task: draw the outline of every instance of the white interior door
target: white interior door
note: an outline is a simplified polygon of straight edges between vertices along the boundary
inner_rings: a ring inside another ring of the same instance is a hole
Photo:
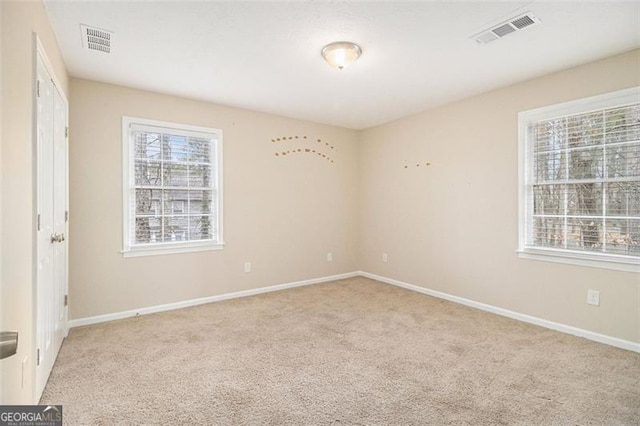
[[[40,398],[66,333],[67,253],[67,168],[67,119],[68,109],[66,101],[56,86],[45,64],[45,60],[39,51],[37,62],[37,72],[36,93],[37,105],[36,120],[37,142],[37,253],[36,317],[36,402]]]

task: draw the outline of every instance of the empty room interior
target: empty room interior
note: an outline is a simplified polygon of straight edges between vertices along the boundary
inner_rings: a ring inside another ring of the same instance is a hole
[[[1,108],[0,121],[0,413],[13,406],[43,406],[65,424],[611,424],[640,424],[640,2],[245,2],[1,0],[0,5]]]

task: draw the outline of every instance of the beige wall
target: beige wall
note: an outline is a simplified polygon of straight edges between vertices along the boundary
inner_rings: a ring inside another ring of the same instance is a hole
[[[333,127],[78,79],[71,79],[70,108],[70,318],[81,318],[354,271],[357,267],[357,185],[358,181],[357,132]],[[121,120],[123,115],[218,128],[224,131],[224,234],[226,247],[220,251],[128,258],[122,257],[122,157]],[[334,164],[314,154],[304,153],[305,148],[320,150],[333,158]],[[301,148],[303,152],[276,157],[274,153]],[[253,272],[243,273],[244,261],[252,262]],[[271,139],[290,136],[300,138],[273,143]],[[333,262],[326,262],[327,252],[333,252]]]
[[[2,184],[1,246],[2,256],[2,285],[1,329],[18,330],[20,335],[18,355],[0,361],[1,387],[0,404],[28,404],[32,402],[33,388],[33,308],[32,304],[33,272],[33,190],[34,156],[32,133],[32,94],[34,58],[33,51],[33,32],[38,34],[64,92],[68,94],[67,73],[44,9],[40,2],[1,2],[2,14],[1,34],[2,52],[2,134],[0,149]],[[27,360],[23,388],[21,384],[22,365],[23,360]]]
[[[361,216],[360,267],[366,271],[472,300],[631,341],[640,342],[640,276],[631,273],[520,259],[515,252],[518,244],[518,224],[517,113],[538,107],[640,85],[640,50],[550,75],[418,114],[362,133]],[[588,306],[585,302],[588,288],[600,290],[601,307]],[[381,252],[388,252],[388,263],[381,263]]]

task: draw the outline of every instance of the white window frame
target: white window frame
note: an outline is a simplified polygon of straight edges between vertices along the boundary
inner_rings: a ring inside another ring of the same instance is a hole
[[[223,134],[223,130],[134,117],[122,116],[122,123],[123,187],[123,248],[122,253],[124,257],[131,257],[219,250],[224,248],[223,229]],[[213,147],[215,151],[215,164],[211,163],[214,169],[212,184],[217,208],[216,219],[217,239],[192,241],[149,243],[137,245],[131,244],[130,226],[131,216],[131,189],[135,186],[133,168],[133,151],[134,145],[132,137],[131,125],[159,127],[179,133],[193,133],[210,136],[215,140]]]
[[[602,253],[589,253],[560,249],[526,246],[529,218],[532,213],[527,210],[528,206],[533,206],[528,199],[531,195],[527,188],[533,162],[529,161],[532,150],[528,128],[529,124],[557,117],[594,111],[632,104],[640,102],[640,86],[627,89],[554,105],[518,113],[518,133],[519,145],[518,149],[519,173],[519,246],[517,252],[520,258],[600,268],[640,273],[640,261],[637,257]]]

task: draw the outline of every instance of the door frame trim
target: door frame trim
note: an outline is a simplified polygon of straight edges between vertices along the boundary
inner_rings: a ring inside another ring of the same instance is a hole
[[[38,237],[37,222],[39,206],[38,201],[39,194],[38,181],[40,169],[38,146],[38,98],[37,94],[38,66],[39,57],[52,80],[66,107],[65,127],[69,128],[69,102],[60,82],[55,73],[45,49],[37,33],[33,31],[32,36],[32,127],[32,214],[32,313],[31,317],[32,323],[32,329],[30,359],[32,398],[34,404],[38,404],[41,394],[37,388],[37,374],[38,312]],[[69,141],[68,134],[65,149],[66,164],[65,203],[65,210],[69,210]],[[65,246],[65,294],[68,294],[69,274],[69,242]],[[65,338],[69,333],[68,317],[68,305],[64,309],[63,325]],[[65,235],[68,236],[69,222],[65,223]]]

